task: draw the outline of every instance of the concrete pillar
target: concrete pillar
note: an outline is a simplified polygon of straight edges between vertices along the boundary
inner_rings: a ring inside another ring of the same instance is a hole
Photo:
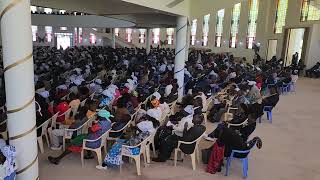
[[[116,37],[115,30],[113,27],[111,30],[112,39],[111,37],[111,47],[115,49],[116,47]]]
[[[152,32],[151,31],[153,30],[148,28],[146,32],[146,50],[147,54],[149,54],[151,49],[151,38]]]
[[[77,37],[76,40],[76,44],[74,45],[79,46],[80,46],[80,40],[79,27],[76,27],[76,33]]]
[[[188,21],[187,17],[179,16],[181,17],[177,17],[176,39],[175,57],[174,66],[174,78],[178,80],[179,89],[178,92],[178,101],[181,101],[183,96],[184,88],[184,70],[186,58],[187,38]]]
[[[7,113],[8,117],[7,122],[10,144],[16,147],[17,155],[17,180],[34,180],[39,179],[38,172],[38,156],[36,130],[35,100],[34,79],[34,71],[33,66],[31,26],[30,0],[0,0],[0,12],[1,30],[3,53],[3,63],[5,76],[6,92],[6,99]]]
[[[188,61],[189,50],[190,46],[191,32],[191,28],[189,20],[188,22],[187,31],[187,35],[186,40],[187,38],[186,43],[186,51],[185,55],[186,57],[186,61]]]

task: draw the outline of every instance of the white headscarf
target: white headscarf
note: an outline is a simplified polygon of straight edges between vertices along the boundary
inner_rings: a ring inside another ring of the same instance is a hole
[[[150,109],[147,111],[147,115],[159,121],[161,120],[161,117],[162,113],[160,108],[152,108],[154,109]]]
[[[194,114],[194,110],[192,105],[189,105],[185,107],[184,110],[186,112],[190,115],[193,115]]]

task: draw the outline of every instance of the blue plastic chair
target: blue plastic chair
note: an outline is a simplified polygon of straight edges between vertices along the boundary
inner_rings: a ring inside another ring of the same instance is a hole
[[[281,94],[286,95],[290,92],[290,84],[284,84],[280,87],[281,93]]]
[[[272,122],[272,111],[273,107],[271,106],[265,106],[263,109],[263,113],[264,111],[267,115],[267,121],[268,119],[271,124]],[[262,115],[259,119],[259,123],[261,123],[262,119]]]
[[[296,92],[295,89],[295,83],[294,82],[290,82],[289,85],[289,92]]]
[[[270,94],[270,87],[273,87],[277,85],[275,84],[267,84],[266,90],[266,94]]]
[[[221,91],[221,88],[219,86],[215,86],[213,87],[212,88],[212,93],[215,94]]]
[[[232,151],[230,157],[227,158],[227,162],[225,176],[228,176],[230,165],[231,167],[231,162],[233,158],[235,158],[237,157],[234,157],[235,153],[240,154],[247,154],[247,156],[244,158],[238,158],[239,159],[242,161],[242,165],[243,177],[245,180],[248,176],[248,154],[249,154],[252,148],[256,146],[256,144],[250,149],[245,151],[233,150]]]

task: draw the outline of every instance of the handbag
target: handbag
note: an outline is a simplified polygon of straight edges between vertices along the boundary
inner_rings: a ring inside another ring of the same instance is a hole
[[[208,164],[211,154],[213,147],[213,146],[210,147],[206,149],[203,149],[201,150],[202,154],[202,160],[203,164]]]

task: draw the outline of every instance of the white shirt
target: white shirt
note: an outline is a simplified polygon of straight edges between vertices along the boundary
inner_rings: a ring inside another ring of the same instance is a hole
[[[174,130],[173,132],[178,136],[182,137],[183,136],[184,126],[186,122],[188,124],[187,129],[188,130],[194,125],[192,121],[193,119],[193,115],[189,115],[185,117],[184,117],[180,120],[178,124],[174,125],[173,126],[173,130]]]
[[[154,129],[153,124],[151,121],[143,121],[139,123],[138,122],[137,126],[141,131],[145,132],[149,132],[151,133],[155,131],[155,127]]]

